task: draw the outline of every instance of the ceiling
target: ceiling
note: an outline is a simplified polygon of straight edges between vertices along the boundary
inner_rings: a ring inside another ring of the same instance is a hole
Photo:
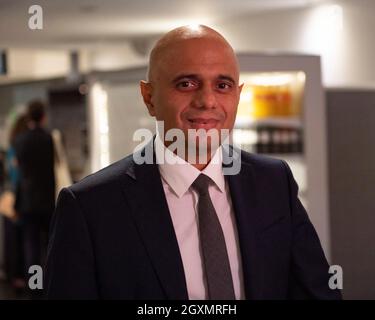
[[[253,14],[267,10],[277,10],[308,6],[328,0],[184,0],[92,0],[0,0],[0,47],[32,47],[79,46],[105,42],[118,43],[127,39],[132,39],[155,36],[177,26],[193,23],[202,23],[216,27],[221,22],[240,15]],[[28,25],[29,14],[27,8],[36,3],[43,8],[43,30],[29,30]]]

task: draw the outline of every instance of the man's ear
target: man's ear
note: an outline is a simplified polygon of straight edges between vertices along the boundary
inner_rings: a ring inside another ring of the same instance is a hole
[[[239,104],[242,90],[244,86],[244,83],[243,83],[239,85],[238,88],[238,100],[237,104]]]
[[[148,111],[151,116],[155,116],[155,109],[153,104],[152,103],[152,88],[151,83],[143,80],[140,81],[140,86],[141,92],[143,99],[144,102],[147,107]]]
[[[244,85],[244,83],[243,83],[239,85],[239,93],[241,93]]]

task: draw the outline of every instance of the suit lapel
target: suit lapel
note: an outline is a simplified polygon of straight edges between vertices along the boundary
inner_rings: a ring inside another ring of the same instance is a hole
[[[229,186],[236,221],[242,261],[244,282],[246,299],[254,300],[262,298],[263,277],[262,256],[262,252],[259,252],[261,246],[258,245],[259,230],[258,225],[261,220],[261,213],[257,206],[257,197],[254,172],[251,165],[241,162],[241,170],[239,174],[226,176]],[[236,161],[241,161],[241,159],[237,159]]]
[[[182,261],[177,241],[164,192],[158,168],[154,160],[153,164],[145,164],[137,165],[133,160],[133,167],[129,169],[128,174],[136,180],[129,179],[125,187],[125,195],[131,207],[132,214],[141,237],[157,275],[168,299],[188,299],[187,289]]]

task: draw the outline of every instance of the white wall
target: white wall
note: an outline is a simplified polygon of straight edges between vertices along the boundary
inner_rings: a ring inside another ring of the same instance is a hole
[[[10,49],[8,53],[8,71],[10,76],[16,78],[44,78],[61,76],[67,74],[69,67],[69,55],[68,51],[58,50],[23,49]]]
[[[94,172],[134,152],[135,147],[141,143],[133,140],[133,135],[136,130],[142,128],[155,132],[155,120],[148,113],[140,94],[139,84],[137,81],[123,82],[114,82],[104,80],[96,81],[91,87],[89,110],[90,124],[91,122],[90,133],[91,165],[90,171]]]
[[[130,43],[123,42],[120,46],[108,46],[94,47],[84,51],[88,52],[86,56],[87,65],[86,70],[94,70],[98,71],[105,70],[103,71],[123,69],[129,67],[143,65],[147,63],[147,57],[137,54]]]
[[[290,10],[269,12],[256,15],[248,15],[222,22],[219,28],[231,43],[236,51],[281,51],[317,54],[322,56],[322,64],[323,84],[329,86],[366,86],[375,84],[375,43],[374,39],[375,21],[374,17],[375,9],[375,0],[347,0],[330,3],[340,5],[342,9],[342,21],[339,12],[334,8],[326,5]]]
[[[141,143],[133,140],[133,135],[137,129],[144,128],[149,130],[155,133],[155,121],[148,113],[147,109],[142,99],[140,92],[139,84],[135,82],[134,83],[124,84],[119,83],[108,86],[107,92],[108,94],[108,113],[109,135],[109,159],[111,163],[121,159],[125,156],[133,153],[136,146]]]

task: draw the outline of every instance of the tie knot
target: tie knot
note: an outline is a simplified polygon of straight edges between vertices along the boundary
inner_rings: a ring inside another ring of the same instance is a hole
[[[208,188],[211,179],[207,176],[203,174],[200,174],[192,184],[192,186],[198,193],[201,196],[208,194]]]

